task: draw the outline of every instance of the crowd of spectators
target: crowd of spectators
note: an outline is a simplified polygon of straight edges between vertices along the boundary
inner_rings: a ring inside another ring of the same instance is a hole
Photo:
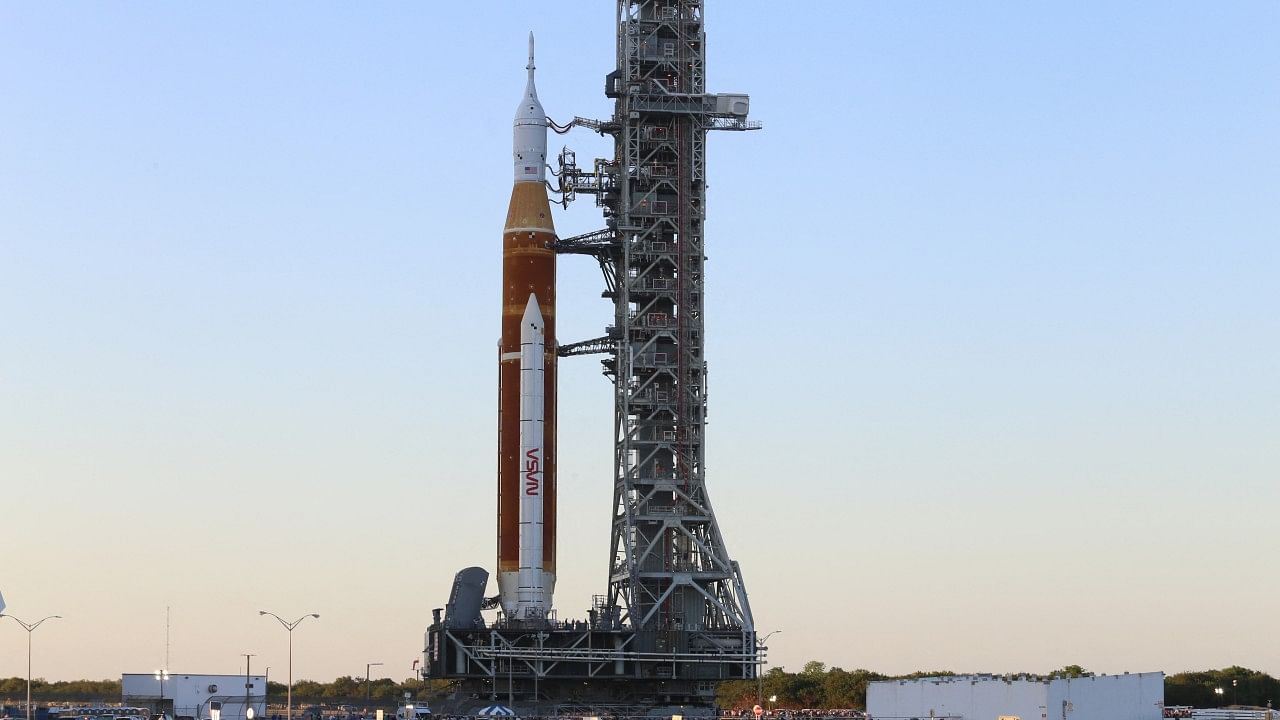
[[[763,711],[762,717],[774,720],[828,720],[842,718],[864,719],[867,717],[865,712],[854,709],[772,709]],[[722,718],[730,718],[734,719],[755,717],[751,708],[722,714]]]

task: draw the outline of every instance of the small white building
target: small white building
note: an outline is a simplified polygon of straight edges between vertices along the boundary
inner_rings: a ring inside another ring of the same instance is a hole
[[[169,673],[165,678],[158,678],[155,673],[122,674],[122,701],[127,706],[145,707],[179,720],[261,720],[265,717],[266,703],[266,682],[264,676],[226,675],[192,675]],[[252,716],[246,712],[251,709]]]
[[[871,682],[867,693],[867,713],[873,720],[945,718],[956,720],[1162,720],[1164,701],[1164,672],[1052,679],[1033,676],[1000,676],[984,675],[932,677],[916,679]]]

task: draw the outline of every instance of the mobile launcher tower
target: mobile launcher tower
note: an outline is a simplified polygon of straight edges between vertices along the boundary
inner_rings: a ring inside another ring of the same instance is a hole
[[[728,553],[707,494],[704,472],[704,432],[707,408],[703,321],[704,295],[705,143],[708,130],[754,130],[761,126],[747,119],[748,95],[706,93],[703,0],[617,0],[617,68],[606,76],[606,95],[616,101],[613,117],[606,121],[578,118],[561,127],[544,118],[534,90],[531,46],[528,89],[516,117],[516,184],[504,239],[504,308],[500,437],[518,407],[522,441],[500,438],[499,596],[486,597],[488,571],[470,567],[458,573],[445,611],[436,610],[426,637],[424,675],[459,681],[458,706],[503,701],[518,708],[611,707],[614,714],[667,705],[711,706],[718,681],[755,678],[766,649],[758,641],[741,572]],[[607,594],[596,596],[585,620],[561,621],[550,608],[554,579],[554,379],[556,357],[604,353],[604,373],[613,383],[615,403],[614,507]],[[520,177],[545,157],[545,127],[541,148],[530,146],[529,133],[534,114],[559,133],[583,126],[615,139],[614,159],[596,159],[591,170],[578,169],[571,150],[560,154],[557,191],[565,205],[580,193],[594,195],[607,220],[604,230],[557,240],[548,219],[526,189],[543,177]],[[554,287],[546,287],[546,259],[557,254],[591,255],[599,262],[616,317],[604,337],[566,345],[554,344]],[[527,280],[510,260],[523,257],[535,278]],[[545,495],[535,503],[527,497],[526,478]],[[534,475],[526,473],[525,455],[541,460]],[[500,608],[496,621],[486,622],[480,611]],[[529,412],[531,397],[546,411]]]

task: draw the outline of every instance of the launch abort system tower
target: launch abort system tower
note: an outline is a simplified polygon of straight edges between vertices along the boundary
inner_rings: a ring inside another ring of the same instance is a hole
[[[709,499],[704,476],[707,369],[704,357],[704,297],[705,143],[708,130],[756,130],[760,124],[746,120],[749,100],[745,94],[707,94],[705,87],[705,41],[702,0],[617,0],[617,67],[606,79],[606,94],[616,102],[613,117],[607,121],[575,119],[573,125],[590,128],[615,139],[615,158],[595,161],[591,170],[579,170],[570,151],[561,155],[558,176],[565,203],[579,193],[594,195],[607,220],[603,230],[554,242],[556,253],[592,255],[600,262],[615,317],[605,336],[559,347],[560,356],[605,353],[604,368],[614,387],[615,463],[608,592],[596,598],[587,621],[523,621],[506,617],[487,625],[479,616],[485,571],[475,568],[460,573],[445,618],[438,616],[428,632],[425,670],[430,677],[459,679],[479,696],[521,703],[711,704],[717,680],[755,678],[762,657],[739,565],[730,558]]]

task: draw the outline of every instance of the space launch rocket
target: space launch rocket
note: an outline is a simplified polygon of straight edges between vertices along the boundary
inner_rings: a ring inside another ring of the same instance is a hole
[[[497,528],[499,602],[507,619],[540,622],[549,614],[555,581],[556,541],[556,406],[555,255],[550,246],[555,237],[546,187],[547,120],[535,89],[534,42],[530,33],[527,86],[514,120],[514,180],[503,236],[501,337],[499,345],[498,499]]]

